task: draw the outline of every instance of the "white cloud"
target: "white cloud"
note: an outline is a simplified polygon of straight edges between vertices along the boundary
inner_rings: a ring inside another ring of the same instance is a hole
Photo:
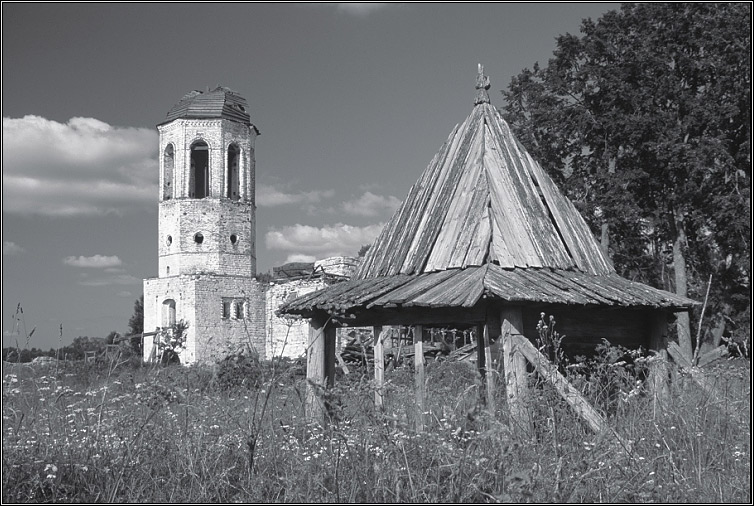
[[[367,190],[364,194],[352,200],[344,202],[342,205],[343,211],[351,215],[364,216],[376,216],[384,212],[393,213],[401,203],[399,199],[391,195],[383,196],[374,194]]]
[[[120,297],[127,298],[132,297],[132,292],[125,290],[117,293],[117,296]]]
[[[382,230],[384,223],[375,224],[362,227],[347,225],[340,223],[333,225],[326,225],[322,227],[316,227],[298,224],[280,229],[270,229],[265,236],[266,247],[273,250],[281,250],[289,253],[288,258],[292,258],[296,255],[301,255],[307,258],[323,258],[341,255],[351,255],[355,256],[361,246],[372,243]]]
[[[316,190],[305,192],[291,193],[287,193],[269,185],[259,184],[256,190],[256,204],[261,207],[270,207],[295,204],[304,206],[303,205],[319,203],[324,199],[331,198],[334,194],[334,190]]]
[[[341,12],[358,16],[366,16],[375,11],[389,7],[391,5],[396,5],[389,3],[335,3],[337,10]]]
[[[94,287],[116,285],[133,285],[142,283],[143,280],[127,274],[120,274],[118,275],[108,276],[90,279],[81,280],[77,283],[82,286]]]
[[[26,250],[12,241],[3,241],[3,255],[13,255],[22,253]]]
[[[114,127],[93,118],[73,118],[64,124],[37,116],[28,115],[21,118],[3,118],[3,210],[9,213],[25,215],[74,216],[113,213],[119,214],[156,201],[157,195],[157,133],[151,129]]]
[[[300,262],[313,263],[318,259],[313,255],[295,254],[289,254],[284,263],[295,262]]]
[[[63,259],[64,264],[76,267],[93,268],[100,268],[104,269],[116,267],[122,265],[121,259],[117,256],[105,256],[97,254],[89,257],[79,256],[77,257],[73,256],[69,256]]]

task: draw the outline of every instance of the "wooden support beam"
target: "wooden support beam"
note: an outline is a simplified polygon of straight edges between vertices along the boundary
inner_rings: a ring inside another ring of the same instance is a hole
[[[479,402],[487,405],[486,396],[486,384],[485,379],[487,371],[486,368],[484,338],[484,324],[479,324],[475,326],[477,361],[477,367],[481,380],[481,389],[479,393]]]
[[[553,385],[561,396],[587,423],[594,432],[611,434],[621,440],[610,427],[605,418],[592,407],[575,388],[571,386],[565,378],[559,372],[556,366],[549,361],[528,339],[521,335],[512,335],[511,339],[515,348],[536,368],[542,377]]]
[[[424,429],[425,395],[425,380],[424,365],[423,342],[423,325],[415,325],[413,329],[414,355],[415,394],[416,407],[417,411],[416,420],[416,431],[421,433]]]
[[[493,360],[490,342],[490,337],[489,332],[490,328],[487,322],[483,327],[483,339],[485,363],[485,380],[486,402],[487,409],[493,414],[495,411],[495,404],[494,397],[496,380],[495,376],[496,372],[493,365]]]
[[[307,352],[307,378],[305,412],[308,421],[322,421],[324,414],[322,395],[325,384],[325,327],[326,319],[323,316],[310,318]]]
[[[383,333],[383,329],[382,326],[373,326],[374,344],[374,360],[375,392],[374,401],[376,410],[383,410],[383,405],[384,371],[384,354],[383,341],[387,332]]]
[[[527,384],[526,361],[523,354],[514,345],[514,338],[518,336],[525,340],[522,335],[523,323],[521,307],[504,306],[501,311],[501,336],[503,348],[503,360],[506,395],[512,426],[518,428],[527,435],[531,433],[530,417],[526,408],[527,396]]]
[[[327,388],[332,388],[334,385],[336,361],[336,328],[331,325],[326,325],[324,333],[324,343],[325,347],[324,354],[324,369]]]
[[[670,394],[669,379],[668,357],[666,349],[668,344],[668,326],[667,315],[663,312],[655,312],[650,317],[649,341],[650,345],[650,349],[659,352],[652,359],[650,363],[650,373],[648,382],[653,401],[654,414],[661,410],[663,406],[667,406],[669,401]]]

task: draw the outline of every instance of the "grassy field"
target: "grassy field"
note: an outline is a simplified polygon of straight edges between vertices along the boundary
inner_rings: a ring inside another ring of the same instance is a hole
[[[573,366],[568,369],[570,378],[631,447],[620,447],[589,432],[551,388],[530,377],[532,433],[523,435],[510,429],[501,391],[493,413],[478,406],[479,381],[473,365],[462,362],[430,362],[427,367],[428,394],[424,433],[414,432],[413,375],[408,367],[386,371],[387,389],[384,413],[374,411],[371,371],[353,366],[348,376],[339,375],[335,390],[327,394],[335,412],[332,424],[307,423],[304,416],[305,381],[300,364],[263,364],[248,384],[235,387],[215,369],[196,367],[140,367],[125,363],[39,365],[3,364],[3,446],[2,497],[4,502],[638,502],[751,502],[750,361],[719,361],[708,373],[724,396],[709,398],[686,377],[676,377],[668,403],[658,406],[638,383],[642,361],[623,362],[606,352],[592,363],[588,374]]]

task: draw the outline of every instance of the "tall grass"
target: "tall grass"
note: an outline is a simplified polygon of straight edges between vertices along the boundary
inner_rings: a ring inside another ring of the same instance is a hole
[[[126,364],[69,363],[59,366],[3,366],[3,502],[14,502],[502,502],[751,502],[751,420],[731,420],[719,402],[737,403],[739,412],[750,413],[750,362],[723,362],[712,374],[726,399],[710,399],[683,376],[675,379],[669,400],[658,408],[635,381],[639,373],[635,362],[621,364],[608,354],[622,352],[606,347],[585,372],[571,367],[569,376],[631,446],[623,449],[589,432],[548,385],[530,377],[532,433],[524,437],[510,430],[501,386],[498,390],[494,413],[478,404],[480,381],[473,365],[462,362],[430,362],[427,366],[427,395],[424,433],[414,433],[413,376],[409,367],[386,371],[385,411],[374,411],[372,371],[354,366],[347,377],[339,371],[336,387],[326,394],[333,413],[331,424],[308,423],[304,417],[305,379],[300,365],[279,363],[273,367],[261,363],[258,381],[230,388],[217,382],[218,373],[203,367],[137,367]]]

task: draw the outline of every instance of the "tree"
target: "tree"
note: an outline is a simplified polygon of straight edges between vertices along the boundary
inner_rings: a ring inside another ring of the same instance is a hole
[[[545,69],[535,65],[515,76],[505,94],[505,114],[520,141],[557,181],[582,212],[622,275],[675,291],[679,295],[703,298],[709,274],[714,278],[712,312],[719,324],[736,316],[743,320],[750,304],[751,170],[750,146],[751,132],[751,8],[745,3],[648,3],[623,5],[619,11],[610,11],[597,21],[583,20],[580,37],[568,34],[557,38],[557,49]],[[688,314],[678,317],[678,337],[685,354],[691,355],[691,334]],[[667,265],[672,267],[672,279],[665,274]]]
[[[371,244],[366,244],[361,246],[361,247],[358,251],[357,256],[360,258],[364,257],[369,250],[371,246]]]
[[[144,298],[143,293],[139,298],[135,300],[134,307],[134,311],[128,322],[129,330],[129,335],[131,335],[130,343],[134,353],[141,355],[142,353],[142,343],[141,334],[143,333],[144,315]]]
[[[129,330],[129,334],[140,334],[143,332],[144,316],[144,298],[143,293],[139,298],[135,300],[134,307],[134,311],[128,322]]]

